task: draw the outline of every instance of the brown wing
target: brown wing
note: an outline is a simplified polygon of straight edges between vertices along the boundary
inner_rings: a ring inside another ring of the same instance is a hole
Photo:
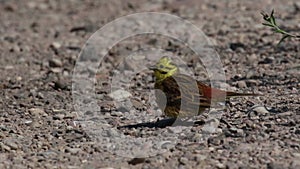
[[[177,74],[172,77],[169,77],[165,79],[161,82],[160,83],[156,83],[155,88],[163,91],[166,97],[167,102],[166,104],[165,113],[169,116],[174,116],[174,114],[178,114],[179,116],[183,116],[181,112],[185,112],[185,114],[196,115],[200,113],[206,108],[210,107],[210,101],[204,97],[203,98],[203,93],[202,88],[199,88],[197,81],[190,77],[186,75],[181,74]],[[158,99],[158,106],[162,100]],[[162,96],[157,96],[160,97]]]
[[[210,86],[195,80],[191,77],[183,74],[176,74],[175,76],[169,77],[165,79],[161,82],[155,84],[155,88],[161,90],[167,98],[162,98],[162,95],[157,95],[158,100],[158,104],[163,111],[169,116],[173,117],[182,116],[187,116],[187,114],[194,115],[201,113],[205,108],[209,108],[212,102],[217,102],[224,101],[225,97],[227,99],[231,97],[240,96],[259,96],[258,94],[244,93],[229,92],[222,90],[210,87]],[[159,105],[164,105],[166,104],[165,108]],[[195,114],[195,110],[198,110],[198,113]]]

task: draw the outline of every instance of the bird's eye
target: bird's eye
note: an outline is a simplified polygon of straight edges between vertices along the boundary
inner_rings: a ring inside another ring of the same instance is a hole
[[[159,65],[159,68],[163,69],[161,68],[165,67],[163,65]]]

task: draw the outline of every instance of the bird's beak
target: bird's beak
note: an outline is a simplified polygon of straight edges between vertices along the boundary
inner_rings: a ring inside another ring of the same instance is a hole
[[[150,65],[148,68],[151,70],[157,70],[157,69],[156,65]]]

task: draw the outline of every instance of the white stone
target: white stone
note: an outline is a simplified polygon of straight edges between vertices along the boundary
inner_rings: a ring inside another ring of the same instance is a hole
[[[109,98],[110,97],[115,100],[120,101],[125,100],[127,98],[132,96],[133,95],[129,92],[122,89],[117,89],[119,90],[113,91],[113,92],[109,94]]]

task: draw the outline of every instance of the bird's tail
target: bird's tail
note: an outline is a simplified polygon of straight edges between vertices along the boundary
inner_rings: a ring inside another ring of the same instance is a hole
[[[230,92],[226,92],[226,98],[236,97],[245,96],[263,96],[261,94],[249,93],[244,93]]]

